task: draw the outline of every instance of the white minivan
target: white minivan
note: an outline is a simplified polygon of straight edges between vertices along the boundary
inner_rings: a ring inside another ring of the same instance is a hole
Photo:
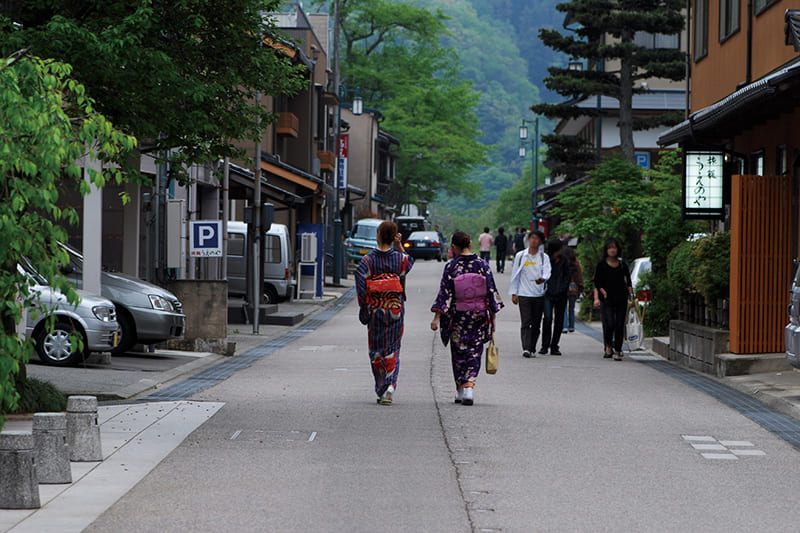
[[[280,300],[290,298],[293,293],[294,281],[291,275],[291,253],[289,231],[287,226],[280,224],[273,223],[265,234],[265,255],[262,268],[263,280],[263,303],[276,303]],[[227,268],[228,290],[229,295],[239,297],[247,295],[246,277],[247,267],[246,259],[248,247],[247,224],[243,222],[229,221],[227,225],[228,243]]]

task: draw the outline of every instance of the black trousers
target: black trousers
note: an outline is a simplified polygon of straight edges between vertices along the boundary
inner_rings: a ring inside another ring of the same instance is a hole
[[[521,341],[523,351],[535,352],[535,348],[540,334],[540,329],[544,306],[544,297],[534,297],[518,296],[518,304],[520,313],[521,325]]]
[[[543,325],[542,334],[542,346],[546,348],[559,349],[559,345],[564,323],[565,310],[567,303],[567,297],[565,293],[564,295],[555,297],[545,296]]]
[[[604,341],[604,346],[611,346],[614,351],[621,352],[624,338],[624,331],[626,320],[626,314],[628,306],[627,302],[613,304],[601,301],[602,325]]]
[[[496,262],[496,268],[497,272],[503,272],[505,263],[506,255],[505,250],[501,251],[498,247],[497,251]]]

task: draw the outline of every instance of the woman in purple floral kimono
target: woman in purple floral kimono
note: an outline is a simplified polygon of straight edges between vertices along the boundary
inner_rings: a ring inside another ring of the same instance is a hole
[[[431,330],[436,331],[441,323],[441,337],[446,347],[450,342],[453,372],[457,390],[454,402],[473,406],[475,382],[480,369],[484,343],[491,339],[494,329],[494,316],[503,306],[488,263],[470,251],[471,241],[470,236],[457,230],[451,241],[455,259],[448,262],[444,268],[438,295],[431,309],[435,315],[431,325]]]

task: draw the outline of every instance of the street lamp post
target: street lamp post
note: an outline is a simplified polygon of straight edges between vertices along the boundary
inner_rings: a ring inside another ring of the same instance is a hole
[[[334,171],[335,190],[333,231],[334,245],[334,266],[333,281],[334,285],[339,285],[342,275],[342,224],[340,208],[340,189],[343,188],[343,183],[341,150],[341,114],[342,100],[350,93],[356,93],[353,100],[352,111],[355,116],[363,114],[363,100],[360,95],[360,90],[347,90],[343,85],[339,85],[338,89],[339,103],[337,107],[336,136],[336,165]]]
[[[538,223],[539,218],[538,209],[538,160],[539,121],[537,116],[533,121],[522,118],[522,123],[519,129],[519,137],[520,141],[519,154],[521,159],[525,159],[527,150],[526,143],[528,136],[528,129],[527,124],[534,123],[534,135],[531,140],[532,154],[532,184],[531,191],[532,205],[531,210],[532,230]]]

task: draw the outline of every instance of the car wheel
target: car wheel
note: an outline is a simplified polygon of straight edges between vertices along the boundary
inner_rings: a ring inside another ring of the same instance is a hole
[[[115,348],[111,350],[112,355],[120,355],[125,353],[131,349],[136,344],[137,340],[135,325],[131,317],[125,312],[121,312],[119,306],[118,308],[117,320],[120,326],[120,336],[118,344]]]
[[[264,292],[263,297],[263,303],[268,304],[277,304],[279,298],[277,292],[273,286],[269,285],[265,285],[263,292]]]
[[[48,331],[47,328],[43,328],[36,337],[36,344],[35,348],[40,361],[45,364],[55,366],[66,366],[75,365],[84,359],[84,352],[79,350],[72,350],[70,336],[77,331],[70,321],[59,320],[55,323],[52,331]]]

